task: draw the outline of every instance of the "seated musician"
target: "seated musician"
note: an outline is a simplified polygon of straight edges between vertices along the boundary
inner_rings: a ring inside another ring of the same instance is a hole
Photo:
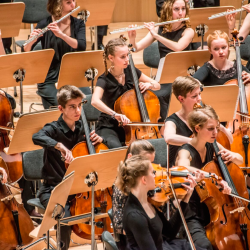
[[[60,66],[63,55],[69,52],[80,51],[86,51],[85,25],[83,21],[72,16],[69,17],[63,20],[58,23],[55,22],[64,16],[72,11],[76,6],[76,0],[48,0],[47,9],[51,16],[39,22],[36,27],[30,35],[30,39],[40,33],[42,29],[48,26],[49,30],[38,38],[26,45],[23,49],[25,51],[31,51],[41,40],[42,49],[54,49],[55,53],[54,57],[50,66],[50,68],[44,83],[37,84],[38,89],[38,93],[41,97],[44,108],[47,109],[51,106],[57,106],[57,97],[56,99],[57,90],[55,84],[58,80]],[[81,88],[85,94],[91,94],[90,88]]]
[[[187,50],[191,50],[191,43],[194,36],[194,32],[192,28],[190,28],[190,21],[184,21],[157,27],[154,27],[154,23],[146,23],[145,25],[149,32],[144,38],[137,42],[136,41],[136,31],[128,31],[130,42],[137,51],[143,50],[150,45],[156,40],[158,41],[158,45],[160,56],[160,58],[164,58],[168,53]],[[161,12],[161,17],[160,21],[163,22],[183,18],[187,17],[189,14],[189,10],[188,3],[183,0],[170,0],[164,2]],[[165,120],[167,113],[171,91],[171,84],[162,84],[160,91],[156,91],[155,93],[158,97],[160,101],[161,107],[161,121]]]
[[[219,129],[220,125],[218,117],[213,108],[209,106],[204,106],[206,107],[196,109],[189,113],[187,120],[189,126],[194,134],[193,138],[185,144],[180,147],[177,152],[175,162],[175,166],[186,166],[190,171],[194,171],[203,167],[209,162],[213,160],[214,154],[213,143],[217,135],[217,130]],[[189,208],[185,215],[186,221],[194,242],[196,245],[206,249],[213,249],[212,245],[206,235],[204,226],[209,223],[209,212],[207,206],[201,201],[195,189],[190,199]],[[220,151],[218,151],[225,163],[232,162],[238,164],[242,164],[243,160],[242,156],[238,154],[225,149],[224,147],[217,143]],[[221,191],[225,194],[229,194],[231,190],[225,181],[223,180],[218,183],[225,190]]]
[[[219,30],[215,30],[212,34],[208,35],[207,40],[208,47],[211,54],[212,58],[211,60],[207,62],[200,68],[197,71],[193,76],[193,77],[197,79],[205,86],[218,85],[222,85],[228,81],[232,79],[237,79],[238,74],[237,73],[236,61],[231,61],[228,59],[229,53],[229,39],[228,35],[224,32]],[[250,71],[246,67],[242,66],[242,79],[244,84],[250,83]]]
[[[123,224],[128,243],[126,249],[157,250],[191,249],[190,244],[184,239],[174,239],[182,223],[179,211],[174,214],[169,221],[163,216],[165,215],[147,201],[147,194],[149,190],[153,190],[155,187],[155,172],[149,158],[141,154],[132,156],[120,164],[118,171],[118,176],[116,184],[121,191],[128,196],[128,198],[123,211]],[[196,182],[193,176],[189,175],[186,181],[190,183],[190,186],[183,185],[187,191],[186,195],[180,203],[182,210],[187,210],[189,200],[193,192]],[[201,249],[198,246],[197,249]]]
[[[47,124],[37,133],[32,136],[34,144],[38,145],[44,148],[44,159],[43,176],[44,182],[39,191],[39,198],[44,207],[47,207],[51,193],[54,187],[61,182],[66,171],[65,164],[70,162],[74,159],[70,150],[79,142],[84,141],[84,133],[85,135],[83,124],[80,118],[84,95],[76,86],[65,85],[59,89],[57,96],[58,107],[62,114],[61,115],[58,120]],[[63,226],[61,229],[61,237],[66,245],[62,249],[68,249],[70,241],[71,228],[67,226]],[[103,139],[94,132],[93,130],[90,134],[90,138],[94,145],[103,141]],[[70,209],[69,201],[67,201],[65,209],[65,217],[70,217]],[[62,156],[65,160],[65,162],[62,160]]]
[[[189,114],[193,109],[194,105],[201,102],[201,85],[199,81],[189,76],[185,77],[177,77],[173,83],[172,90],[175,96],[182,105],[181,110],[169,116],[166,120],[164,134],[165,141],[170,144],[169,147],[169,161],[170,167],[174,165],[174,159],[177,151],[180,146],[186,143],[188,143],[193,139],[189,137],[191,137],[193,133],[187,122],[187,118]],[[231,132],[222,125],[220,125],[220,130],[227,135],[228,138],[231,144],[233,140]]]
[[[106,140],[108,148],[114,148],[121,147],[125,142],[125,133],[123,127],[117,125],[121,122],[125,125],[131,122],[125,115],[116,113],[114,110],[115,101],[128,90],[133,89],[133,80],[130,70],[131,66],[129,65],[128,52],[128,47],[123,39],[119,38],[108,41],[103,54],[105,66],[105,72],[98,78],[92,100],[92,105],[102,112],[97,122],[96,132]],[[139,69],[135,69],[140,83],[139,86],[142,93],[148,90],[156,90],[160,89],[160,84],[144,74]],[[111,61],[111,67],[107,69],[107,60]]]

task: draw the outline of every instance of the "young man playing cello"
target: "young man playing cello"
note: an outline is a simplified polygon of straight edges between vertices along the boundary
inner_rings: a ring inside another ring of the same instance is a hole
[[[34,144],[44,147],[44,161],[43,174],[44,182],[39,191],[39,198],[44,207],[47,207],[51,193],[55,186],[59,184],[62,180],[66,171],[65,163],[69,163],[74,159],[70,150],[78,143],[85,140],[84,135],[85,134],[83,124],[80,118],[84,95],[76,86],[65,85],[59,89],[57,96],[58,107],[62,114],[61,115],[58,120],[47,124],[37,133],[33,135],[33,140]],[[64,241],[65,245],[62,249],[64,250],[68,249],[70,241],[71,227],[63,226],[61,229],[61,237]],[[99,136],[93,130],[90,134],[93,145],[103,142],[103,138]],[[71,198],[70,196],[65,207],[65,217],[70,217],[70,205],[69,201]],[[61,159],[64,158],[65,162]]]

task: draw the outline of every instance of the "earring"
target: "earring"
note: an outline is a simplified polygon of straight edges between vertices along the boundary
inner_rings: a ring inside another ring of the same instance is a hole
[[[115,63],[111,62],[111,69],[114,69],[114,64]]]

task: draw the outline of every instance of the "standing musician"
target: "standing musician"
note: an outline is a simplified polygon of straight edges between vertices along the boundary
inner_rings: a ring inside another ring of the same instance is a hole
[[[158,41],[158,45],[160,56],[160,58],[164,58],[168,53],[186,50],[191,50],[191,43],[194,36],[194,32],[192,28],[190,28],[190,21],[183,21],[185,22],[180,22],[166,25],[158,27],[154,27],[154,23],[145,23],[145,27],[149,30],[149,33],[141,40],[137,42],[135,41],[136,37],[136,31],[129,31],[128,34],[130,41],[134,48],[138,51],[142,50],[149,46],[156,40]],[[170,0],[164,2],[161,11],[161,22],[169,21],[178,19],[188,17],[189,13],[189,8],[187,2],[183,0]],[[171,84],[163,84],[160,91],[155,92],[160,101],[161,107],[160,115],[161,114],[162,121],[165,120],[167,113],[169,101],[171,90]]]
[[[204,108],[199,108],[192,111],[188,116],[188,124],[195,136],[187,143],[183,145],[178,149],[175,162],[175,166],[185,166],[190,171],[194,171],[203,167],[209,162],[213,160],[214,154],[213,143],[216,138],[217,132],[220,126],[219,119],[213,108],[209,106],[205,106]],[[189,230],[194,242],[199,246],[206,249],[213,249],[212,245],[206,236],[206,234],[204,226],[209,223],[209,212],[206,204],[201,202],[199,197],[195,189],[190,199],[189,208],[185,215],[186,220]],[[243,160],[242,156],[238,154],[225,149],[225,148],[218,143],[219,153],[226,164],[231,161],[237,164],[241,164]],[[227,183],[223,180],[219,182],[219,186],[223,186],[223,194],[230,194],[231,190]]]
[[[123,127],[117,125],[121,122],[125,125],[131,121],[124,115],[114,112],[114,103],[122,94],[131,89],[133,89],[133,79],[130,71],[131,67],[128,63],[129,61],[128,55],[129,51],[128,47],[123,39],[119,38],[117,39],[113,39],[108,42],[104,50],[103,56],[105,65],[105,72],[98,78],[92,100],[92,105],[102,112],[98,120],[96,131],[99,135],[103,137],[109,148],[114,148],[121,147],[125,142],[125,133]],[[139,86],[142,93],[148,90],[160,90],[160,84],[154,80],[142,73],[139,69],[135,69],[140,83]],[[111,61],[111,67],[107,69],[107,60]]]
[[[43,105],[46,110],[51,106],[57,106],[57,101],[56,96],[57,90],[54,84],[57,82],[62,58],[65,53],[77,51],[83,51],[86,49],[85,26],[83,20],[78,19],[74,17],[70,16],[58,23],[55,22],[70,12],[75,8],[76,4],[75,0],[48,0],[47,9],[51,16],[39,22],[34,31],[30,34],[30,38],[34,37],[44,28],[48,26],[49,30],[45,34],[40,36],[39,38],[28,44],[22,49],[25,51],[31,51],[40,40],[43,49],[47,49],[51,48],[55,50],[55,54],[53,59],[48,73],[44,83],[38,84],[38,93],[42,98]],[[91,93],[89,88],[83,88],[82,90],[86,95]]]
[[[169,163],[171,168],[174,165],[175,161],[174,161],[176,153],[179,147],[186,143],[188,143],[192,140],[191,135],[192,137],[193,132],[188,124],[187,119],[188,116],[193,110],[194,105],[201,102],[201,83],[197,80],[189,76],[185,77],[180,76],[176,78],[172,85],[172,90],[175,96],[182,105],[181,109],[177,112],[169,116],[166,120],[164,134],[164,138],[166,142],[170,144],[169,147]],[[220,130],[227,135],[228,138],[231,144],[233,140],[231,132],[222,125],[220,123]]]
[[[231,61],[228,59],[229,53],[229,39],[228,35],[224,32],[219,30],[215,30],[212,34],[208,35],[207,39],[207,43],[210,54],[211,52],[212,59],[204,64],[202,67],[197,70],[193,77],[199,80],[202,84],[206,86],[217,85],[222,85],[229,80],[233,79],[237,79],[237,70],[236,61]],[[249,71],[246,67],[242,66],[242,79],[244,84],[250,83],[250,76]]]
[[[191,249],[190,244],[184,239],[174,239],[182,223],[179,211],[174,214],[168,222],[165,217],[160,211],[148,202],[147,195],[148,191],[155,189],[155,172],[149,158],[140,154],[132,156],[123,162],[120,163],[118,170],[118,176],[116,184],[121,191],[128,196],[128,198],[124,208],[123,219],[123,224],[129,246],[125,249],[161,250],[175,250],[180,249],[187,250]],[[182,184],[187,191],[186,195],[180,203],[182,210],[185,211],[188,207],[188,203],[191,196],[196,185],[196,182],[193,176],[189,175],[186,181],[190,183],[190,186]],[[201,249],[198,246],[197,249]]]
[[[69,163],[74,159],[70,150],[79,142],[84,141],[84,133],[85,135],[83,124],[80,118],[84,95],[76,86],[65,85],[59,89],[57,95],[58,107],[62,114],[57,121],[46,124],[38,133],[34,134],[32,138],[35,145],[38,145],[44,148],[44,166],[42,172],[44,181],[39,191],[39,198],[43,206],[47,207],[51,193],[55,186],[61,182],[66,171],[65,163]],[[70,242],[71,227],[63,226],[61,229],[61,237],[64,241],[65,245],[62,249],[64,250],[68,249]],[[103,139],[94,132],[93,130],[90,134],[90,138],[94,145],[103,141]],[[69,197],[65,207],[65,217],[70,217],[70,205],[69,200],[75,197]],[[61,160],[63,156],[65,162]]]

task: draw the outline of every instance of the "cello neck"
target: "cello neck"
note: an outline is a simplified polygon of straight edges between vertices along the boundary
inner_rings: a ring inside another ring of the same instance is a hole
[[[81,113],[81,117],[83,124],[86,140],[87,146],[88,146],[89,154],[95,154],[96,152],[94,147],[90,139],[90,132],[87,120],[85,114],[84,110],[82,107]]]
[[[143,122],[150,122],[150,121],[147,109],[144,98],[140,90],[139,85],[139,81],[135,68],[133,60],[131,53],[129,53],[129,61],[131,68],[131,73],[133,80],[135,88],[137,99],[140,111],[141,117]]]

